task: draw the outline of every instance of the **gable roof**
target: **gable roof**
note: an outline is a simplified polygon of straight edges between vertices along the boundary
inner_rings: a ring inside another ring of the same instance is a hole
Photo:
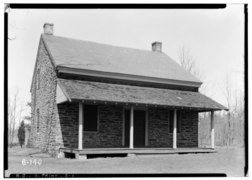
[[[90,70],[109,73],[113,73],[128,74],[138,76],[148,77],[173,80],[191,82],[196,83],[200,87],[201,81],[185,70],[177,63],[164,53],[151,51],[134,49],[130,48],[120,47],[85,41],[50,35],[42,34],[43,41],[44,41],[49,52],[54,62],[56,67],[62,67],[86,70]]]
[[[103,102],[120,103],[137,104],[157,106],[166,106],[170,107],[194,109],[199,111],[220,110],[224,109],[227,110],[227,108],[218,103],[204,95],[198,92],[185,91],[164,89],[159,88],[143,87],[128,85],[124,85],[105,83],[86,81],[75,80],[57,79],[58,83],[62,89],[66,97],[64,101],[81,100],[87,101],[94,102],[92,101]]]

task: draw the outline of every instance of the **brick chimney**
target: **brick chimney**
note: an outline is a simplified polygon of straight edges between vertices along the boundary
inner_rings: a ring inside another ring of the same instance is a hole
[[[51,35],[53,35],[53,26],[55,26],[51,23],[45,23],[43,27],[44,29],[44,34]]]
[[[157,52],[162,52],[162,44],[163,43],[159,42],[156,41],[152,43],[152,51]]]

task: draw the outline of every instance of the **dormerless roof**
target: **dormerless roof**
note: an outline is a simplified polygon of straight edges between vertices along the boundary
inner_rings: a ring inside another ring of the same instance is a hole
[[[191,74],[186,71],[177,63],[164,53],[160,52],[155,52],[151,51],[134,49],[130,48],[120,47],[85,41],[49,35],[42,34],[42,37],[51,56],[57,67],[64,67],[105,72],[125,74],[148,77],[158,78],[182,81],[198,83],[201,84],[200,80],[195,77]]]
[[[74,80],[58,79],[59,84],[69,101],[78,100],[93,101],[102,102],[125,103],[129,103],[143,105],[148,105],[167,106],[179,108],[186,108],[195,109],[199,111],[218,110],[226,109],[226,108],[213,100],[198,92],[185,91],[173,90],[157,88],[143,87],[127,85],[111,84],[107,83],[84,81]]]

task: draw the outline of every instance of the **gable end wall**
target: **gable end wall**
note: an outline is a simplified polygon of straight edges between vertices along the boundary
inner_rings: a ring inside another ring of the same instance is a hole
[[[37,61],[34,73],[34,78],[31,91],[31,98],[32,104],[31,108],[32,114],[31,130],[30,143],[32,147],[35,147],[54,154],[55,150],[62,144],[60,138],[56,144],[57,135],[61,135],[61,131],[59,127],[59,123],[57,114],[56,97],[56,84],[57,86],[56,78],[56,74],[55,69],[51,61],[43,40],[40,40],[40,43],[38,51]],[[36,75],[38,69],[40,69],[40,88],[36,89],[37,76]],[[39,130],[37,133],[37,109],[39,109]]]

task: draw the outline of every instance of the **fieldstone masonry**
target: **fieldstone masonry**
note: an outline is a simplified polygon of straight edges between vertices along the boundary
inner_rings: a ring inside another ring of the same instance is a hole
[[[148,141],[149,147],[165,147],[172,148],[173,140],[173,133],[169,131],[169,111],[172,109],[150,108],[149,108],[148,112],[149,116],[148,133]],[[198,147],[198,113],[195,111],[190,111],[182,110],[181,113],[181,126],[180,133],[177,133],[177,147]]]
[[[122,116],[123,106],[101,105],[98,108],[99,114],[99,118],[98,123],[99,127],[98,128],[98,132],[84,132],[83,137],[83,147],[98,148],[107,148],[118,147],[122,147]]]
[[[31,90],[32,107],[31,109],[32,113],[31,132],[30,140],[32,148],[33,147],[41,148],[44,151],[51,152],[54,156],[58,148],[62,145],[62,141],[58,136],[61,132],[58,119],[58,115],[56,103],[56,72],[45,46],[45,45],[41,37],[39,45],[37,57],[37,61],[35,67],[34,75]],[[37,76],[38,68],[40,71],[40,85],[39,90],[36,85],[37,81]],[[37,130],[38,113],[37,113],[39,109],[39,129]]]
[[[122,147],[122,112],[123,108],[122,106],[104,105],[98,105],[99,118],[98,119],[98,132],[83,132],[83,148],[101,148],[118,147]],[[78,132],[79,124],[78,113],[79,115],[78,108],[78,103],[64,103],[58,105],[59,119],[62,132],[63,146],[71,148],[78,148]]]
[[[148,141],[149,147],[172,147],[172,142],[173,138],[172,134],[169,133],[168,119],[169,117],[169,109],[151,108],[149,108],[148,113],[149,117],[148,118],[149,123],[148,126],[149,127],[148,132]]]
[[[198,147],[198,112],[194,111],[184,110],[181,114],[181,130],[179,134],[178,132],[177,139],[177,147]]]
[[[122,147],[122,141],[123,121],[122,116],[123,106],[109,105],[98,105],[99,118],[98,121],[98,132],[83,132],[83,148],[111,148]],[[173,133],[169,131],[169,121],[168,121],[170,109],[148,108],[148,116],[149,122],[148,127],[148,147],[161,147],[172,148]],[[61,129],[62,131],[63,146],[71,148],[78,148],[78,107],[78,103],[65,103],[58,105],[58,109]],[[177,141],[178,147],[198,147],[198,130],[197,128],[198,116],[197,112],[187,111],[182,111],[181,116],[181,131],[177,135]]]

